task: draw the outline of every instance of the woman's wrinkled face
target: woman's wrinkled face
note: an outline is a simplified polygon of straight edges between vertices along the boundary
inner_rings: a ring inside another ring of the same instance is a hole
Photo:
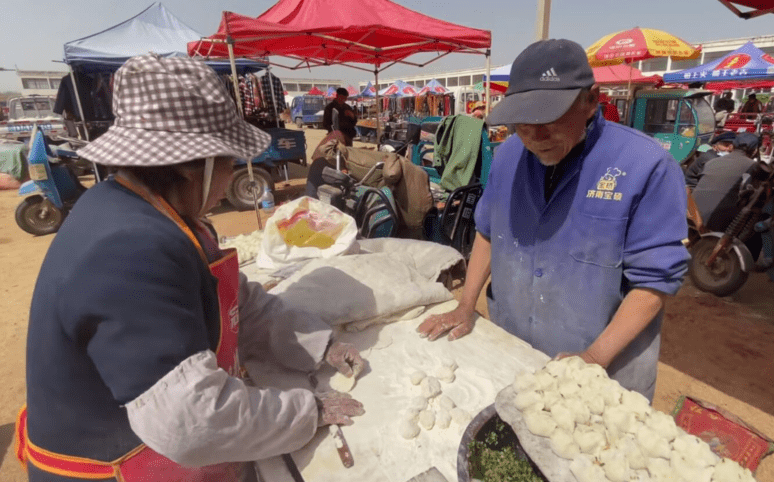
[[[585,131],[587,122],[597,110],[598,88],[589,91],[582,91],[565,114],[554,122],[546,124],[515,124],[516,133],[522,141],[527,149],[533,153],[543,165],[550,166],[558,164],[572,149],[581,139]]]

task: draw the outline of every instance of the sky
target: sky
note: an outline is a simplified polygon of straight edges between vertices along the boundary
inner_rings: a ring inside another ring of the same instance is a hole
[[[551,38],[569,38],[587,47],[606,34],[638,26],[663,30],[694,43],[713,40],[774,34],[774,15],[770,14],[750,20],[741,20],[717,0],[552,0],[549,33]],[[118,2],[103,0],[37,0],[33,3],[4,1],[0,30],[0,44],[5,46],[0,53],[0,68],[28,70],[65,70],[64,64],[52,62],[62,60],[64,43],[99,32],[136,15],[151,4],[152,0],[125,0]],[[466,26],[490,30],[492,34],[492,66],[511,63],[521,50],[534,41],[537,0],[397,0],[403,6],[440,19]],[[222,11],[226,10],[250,16],[258,16],[274,4],[274,0],[163,0],[164,5],[187,25],[206,36],[217,30]],[[381,76],[387,78],[483,67],[484,57],[466,54],[452,54],[423,68],[396,65],[386,70]],[[282,77],[338,79],[351,84],[371,79],[367,73],[345,67],[337,66],[294,71],[278,69],[274,73]],[[0,71],[0,91],[20,90],[20,83],[15,72]]]

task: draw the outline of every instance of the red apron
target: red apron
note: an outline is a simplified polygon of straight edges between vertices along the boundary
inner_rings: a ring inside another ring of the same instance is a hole
[[[19,414],[16,425],[16,455],[26,470],[28,461],[43,471],[67,477],[96,480],[115,479],[121,482],[221,482],[238,480],[244,467],[244,463],[227,463],[197,468],[184,467],[157,453],[143,444],[116,460],[107,462],[53,453],[37,446],[28,439],[26,427],[27,411],[25,405]],[[153,194],[145,187],[126,177],[118,175],[115,179],[125,187],[139,195],[178,225],[191,241],[217,281],[220,321],[220,334],[216,355],[218,366],[234,377],[242,374],[237,351],[239,322],[238,309],[239,266],[235,248],[225,250],[222,258],[210,265],[204,250],[195,235],[170,205],[161,197]],[[200,231],[211,238],[203,224]],[[217,241],[212,240],[212,245],[217,248]]]

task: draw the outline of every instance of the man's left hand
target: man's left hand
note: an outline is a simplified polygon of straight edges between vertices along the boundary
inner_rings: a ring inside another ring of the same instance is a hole
[[[334,342],[329,348],[325,356],[325,361],[347,377],[356,377],[362,372],[365,367],[365,362],[360,355],[357,349],[351,344],[338,342]]]

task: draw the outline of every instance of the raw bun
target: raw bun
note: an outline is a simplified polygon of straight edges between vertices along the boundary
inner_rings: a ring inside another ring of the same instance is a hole
[[[435,415],[433,411],[427,409],[419,412],[419,422],[422,427],[426,430],[431,430],[435,423]]]
[[[644,455],[653,458],[658,458],[669,459],[671,455],[671,450],[669,442],[664,438],[648,427],[643,425],[639,429],[636,435],[636,438],[642,450]]]
[[[573,432],[575,428],[575,419],[573,414],[564,402],[558,402],[552,406],[550,412],[553,419],[559,428],[569,433]]]
[[[442,395],[439,399],[439,405],[443,410],[450,411],[454,408],[456,407],[456,405],[454,401],[447,396],[446,395]]]
[[[546,437],[549,437],[557,427],[556,423],[553,419],[547,412],[539,411],[528,411],[523,414],[524,421],[528,429],[535,435]]]
[[[528,391],[524,392],[521,392],[516,395],[514,401],[514,406],[521,411],[525,411],[527,408],[542,402],[542,397],[537,392],[533,391]],[[540,407],[536,410],[540,410],[544,407]]]
[[[523,371],[517,374],[512,385],[514,389],[517,393],[524,391],[536,390],[537,385],[537,380],[535,374],[525,371]]]
[[[629,467],[628,462],[624,454],[616,450],[605,450],[600,453],[599,460],[602,464],[606,477],[612,482],[624,482],[629,480]]]
[[[725,458],[715,466],[711,481],[714,482],[754,482],[755,480],[749,470],[743,468],[733,461]]]
[[[593,455],[598,454],[605,446],[607,442],[604,434],[598,432],[590,429],[587,431],[583,429],[582,430],[580,425],[573,433],[573,439],[578,445],[582,453]]]
[[[355,376],[347,377],[339,372],[331,377],[329,384],[332,389],[341,392],[347,392],[351,391],[354,387],[356,383]]]
[[[438,370],[437,374],[437,378],[442,381],[446,383],[451,383],[455,381],[455,376],[454,369],[449,366],[445,366]]]
[[[421,371],[422,370],[417,370],[411,374],[410,379],[411,383],[416,386],[417,385],[419,385],[426,376],[425,372]]]
[[[417,423],[418,421],[421,410],[417,408],[410,408],[405,411],[403,419],[412,422]]]
[[[561,429],[558,429],[553,432],[550,437],[551,445],[553,452],[558,456],[565,459],[571,460],[580,453],[580,448],[575,442],[571,433],[569,433]]]
[[[678,430],[673,418],[665,413],[654,410],[645,422],[647,426],[669,441],[674,441],[678,434]]]
[[[449,359],[445,359],[442,363],[442,367],[448,368],[454,371],[458,368],[458,366],[455,360],[450,358]]]
[[[445,429],[449,427],[451,422],[451,415],[449,411],[445,410],[441,410],[436,418],[436,426],[442,429]]]
[[[441,388],[440,383],[437,378],[430,376],[421,381],[422,396],[428,399],[433,398],[441,393]]]
[[[570,465],[570,470],[579,482],[609,482],[603,470],[600,466],[593,464],[591,460],[587,457],[580,455],[575,457]]]
[[[420,433],[420,429],[416,422],[414,422],[407,420],[402,420],[399,426],[399,432],[401,436],[405,439],[412,439],[416,437]]]

